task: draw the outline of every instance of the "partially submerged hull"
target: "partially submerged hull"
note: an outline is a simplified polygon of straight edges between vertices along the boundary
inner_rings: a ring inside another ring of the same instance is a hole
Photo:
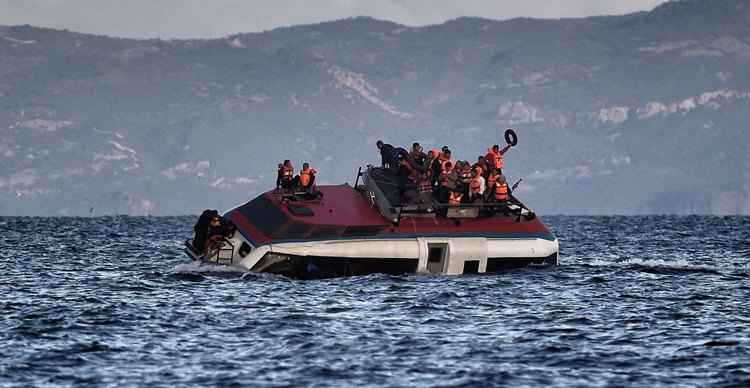
[[[397,274],[419,273],[452,275],[495,272],[532,265],[557,265],[559,248],[557,239],[511,237],[507,238],[414,236],[394,239],[364,239],[294,242],[262,245],[243,258],[236,253],[231,256],[220,257],[216,255],[208,260],[192,253],[193,258],[215,263],[235,266],[243,270],[277,274],[302,279],[365,275],[374,273]],[[232,238],[233,245],[240,246],[247,241],[240,235]]]
[[[422,273],[453,275],[472,273],[488,273],[531,265],[558,265],[559,242],[537,218],[518,202],[502,212],[488,214],[492,209],[468,206],[464,209],[450,209],[446,216],[436,216],[436,209],[412,209],[391,206],[385,202],[375,183],[366,184],[355,189],[347,185],[319,187],[320,196],[309,198],[272,191],[228,212],[223,217],[237,228],[217,250],[201,255],[188,241],[186,251],[193,259],[234,266],[242,270],[277,274],[304,279],[360,275],[376,273],[395,274]]]

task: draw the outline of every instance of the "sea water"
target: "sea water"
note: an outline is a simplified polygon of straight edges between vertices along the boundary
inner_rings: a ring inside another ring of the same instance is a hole
[[[302,282],[278,276],[238,272],[230,268],[193,265],[181,252],[183,240],[191,236],[194,217],[0,218],[0,385],[95,386],[225,386],[610,386],[750,386],[750,218],[744,217],[544,217],[545,222],[561,240],[561,266],[536,267],[486,275],[448,276],[409,275],[397,276],[376,275]]]

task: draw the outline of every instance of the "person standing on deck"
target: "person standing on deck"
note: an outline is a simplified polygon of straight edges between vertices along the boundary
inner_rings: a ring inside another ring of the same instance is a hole
[[[381,167],[385,168],[398,167],[394,164],[393,157],[395,148],[390,144],[385,143],[381,140],[376,141],[376,145],[379,150],[381,157]]]
[[[413,143],[411,151],[409,153],[412,160],[416,165],[415,167],[421,170],[424,170],[426,163],[427,159],[427,155],[423,151],[422,146],[417,142]]]
[[[489,166],[493,169],[499,170],[501,174],[504,167],[504,155],[511,147],[510,143],[507,145],[501,149],[500,149],[499,145],[495,144],[488,151],[485,158]]]

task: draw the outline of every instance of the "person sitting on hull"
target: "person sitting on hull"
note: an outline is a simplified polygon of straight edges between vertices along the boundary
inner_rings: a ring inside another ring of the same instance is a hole
[[[386,168],[397,167],[397,164],[394,163],[393,157],[395,148],[390,144],[385,143],[381,140],[377,140],[376,144],[381,156],[381,167]]]
[[[500,170],[501,174],[504,167],[504,161],[503,157],[506,152],[511,148],[511,144],[507,145],[501,149],[500,149],[499,145],[495,144],[488,151],[485,158],[490,168],[492,168],[496,170]]]
[[[281,188],[281,184],[283,175],[283,165],[284,164],[281,163],[277,164],[277,173],[276,188],[277,190]]]
[[[214,217],[219,217],[218,211],[210,209],[207,209],[202,212],[194,226],[194,233],[195,233],[192,244],[196,252],[204,253],[209,239],[209,232],[211,223]]]
[[[290,160],[284,160],[284,161],[279,170],[279,177],[278,181],[280,186],[284,189],[288,190],[292,190],[294,187],[294,168]]]
[[[211,250],[218,248],[218,247],[224,239],[224,227],[219,216],[217,215],[212,218],[209,226],[207,235],[208,237],[207,241],[205,245],[204,257],[208,258]]]
[[[303,192],[311,192],[317,174],[318,173],[316,169],[310,167],[309,163],[305,162],[302,169],[297,177],[295,177],[293,186],[296,188],[296,191]]]

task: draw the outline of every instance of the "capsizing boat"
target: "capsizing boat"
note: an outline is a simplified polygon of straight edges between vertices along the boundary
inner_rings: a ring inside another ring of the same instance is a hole
[[[291,192],[280,189],[270,190],[243,204],[228,211],[222,216],[225,226],[222,240],[207,250],[197,249],[205,244],[205,236],[198,236],[185,242],[185,253],[194,260],[233,266],[246,271],[277,274],[300,279],[324,278],[382,273],[394,275],[416,273],[449,275],[490,273],[532,265],[557,265],[559,261],[559,241],[533,212],[512,194],[508,203],[489,203],[451,205],[436,203],[417,205],[403,204],[398,176],[391,169],[371,166],[359,170],[354,185],[321,185],[309,192]],[[202,219],[219,213],[203,214]],[[198,222],[196,232],[201,231]]]

